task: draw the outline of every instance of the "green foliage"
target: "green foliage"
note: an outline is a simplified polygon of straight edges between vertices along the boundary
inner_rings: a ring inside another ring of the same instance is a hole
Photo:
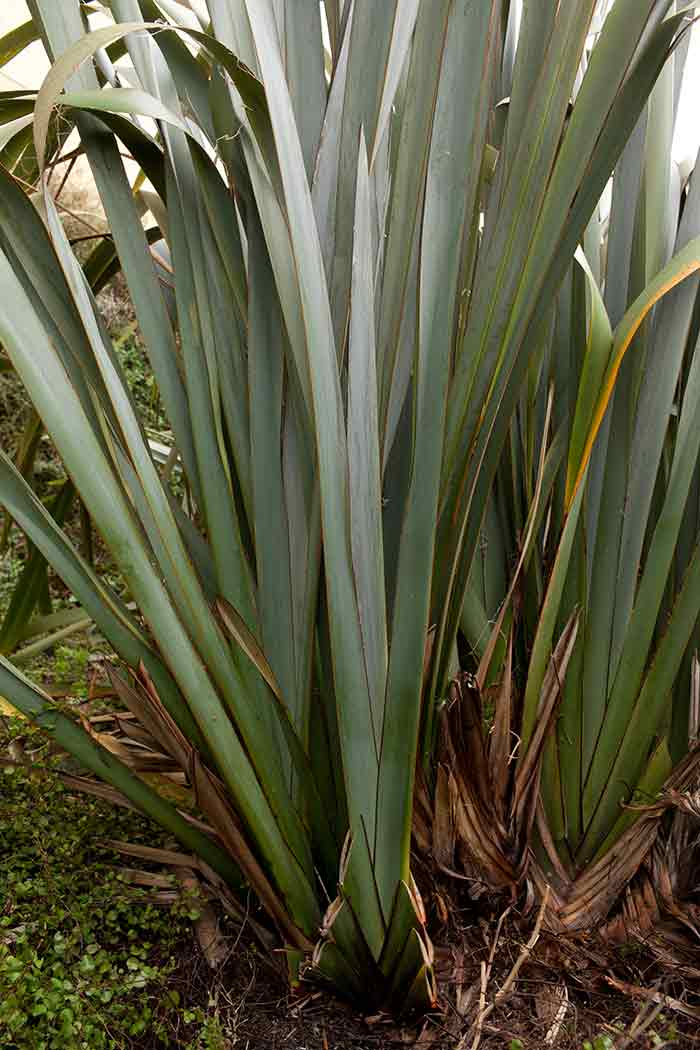
[[[611,1036],[605,1034],[594,1037],[593,1041],[585,1040],[582,1046],[582,1050],[614,1050],[614,1041]]]
[[[226,1038],[224,1030],[216,1014],[208,1013],[201,1009],[187,1010],[182,1011],[183,1020],[187,1023],[198,1025],[199,1029],[198,1035],[184,1046],[183,1050],[226,1050],[230,1045],[230,1041]]]
[[[85,697],[87,688],[87,670],[89,654],[89,650],[82,646],[63,646],[59,645],[53,650],[50,660],[51,673],[56,681],[71,683],[73,695],[80,697]]]
[[[3,559],[3,570],[0,579],[0,605],[5,608],[14,590],[22,570],[22,561],[17,557],[13,557],[6,554]]]
[[[32,773],[16,767],[0,771],[0,1044],[4,1050],[116,1050],[144,1032],[162,1032],[165,1046],[177,1024],[178,999],[166,993],[184,938],[191,938],[188,915],[191,903],[173,911],[147,902],[145,894],[126,883],[115,868],[116,856],[98,844],[108,836],[153,843],[152,827],[137,815],[116,810],[101,802],[71,795],[52,774],[51,765],[36,764]],[[12,721],[12,736],[21,736],[30,748],[41,744],[41,734],[29,733],[26,721]]]
[[[163,412],[154,375],[148,364],[148,359],[138,335],[135,324],[131,323],[115,336],[113,343],[123,369],[124,377],[133,395],[139,411],[139,416],[146,427],[161,434],[168,429]]]

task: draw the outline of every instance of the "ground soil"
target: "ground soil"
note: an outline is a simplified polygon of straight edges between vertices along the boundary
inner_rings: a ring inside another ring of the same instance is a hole
[[[281,977],[243,939],[234,939],[229,957],[220,970],[212,975],[197,950],[187,948],[173,981],[183,997],[217,1012],[223,1039],[220,1050],[374,1050],[410,1046],[431,1047],[435,1050],[497,1049],[536,1050],[549,1045],[568,1050],[604,1050],[663,1047],[700,1048],[700,1022],[678,1011],[682,1008],[698,1012],[700,985],[692,986],[684,976],[665,971],[642,945],[624,952],[604,951],[594,942],[574,944],[543,936],[521,972],[512,992],[486,1019],[476,1043],[476,1021],[482,1006],[488,1007],[505,983],[531,931],[532,919],[524,920],[514,910],[501,929],[482,1005],[480,1001],[482,964],[488,966],[498,922],[469,906],[457,910],[460,920],[442,933],[444,943],[437,948],[440,994],[437,1009],[426,1018],[398,1021],[382,1014],[363,1018],[361,1010],[337,1001],[311,984],[290,995]],[[617,991],[611,981],[644,989],[645,994]],[[156,1050],[151,1044],[143,1044],[138,1050]]]

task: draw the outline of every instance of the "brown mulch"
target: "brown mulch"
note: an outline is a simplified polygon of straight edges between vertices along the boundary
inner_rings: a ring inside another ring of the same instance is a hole
[[[437,1010],[426,1018],[398,1022],[386,1015],[362,1016],[361,1011],[338,1001],[309,983],[292,995],[265,958],[230,929],[230,952],[222,967],[212,975],[196,945],[186,946],[172,983],[184,1002],[197,1004],[217,1018],[224,1038],[218,1050],[373,1050],[415,1046],[443,1050],[537,1050],[549,1046],[569,1050],[597,1050],[629,1050],[660,1047],[700,1048],[700,986],[676,970],[668,971],[643,944],[614,949],[590,940],[569,941],[541,932],[530,953],[523,948],[532,938],[536,916],[523,917],[513,908],[498,925],[500,916],[489,917],[469,903],[462,908],[450,908],[450,929],[443,928],[435,951],[441,996]],[[185,1027],[172,1035],[174,1046],[185,1046],[195,1032]],[[138,1050],[154,1050],[151,1043],[142,1043]]]

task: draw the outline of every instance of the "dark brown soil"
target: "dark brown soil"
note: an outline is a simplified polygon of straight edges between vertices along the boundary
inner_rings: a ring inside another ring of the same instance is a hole
[[[549,1045],[565,1050],[612,1050],[661,1047],[700,1048],[700,984],[691,985],[680,973],[665,971],[643,945],[623,950],[601,950],[600,944],[570,943],[543,934],[531,956],[524,963],[510,993],[484,1020],[478,1045],[475,1041],[478,1012],[491,1004],[521,955],[534,923],[512,913],[502,927],[483,999],[480,1003],[482,965],[488,966],[498,925],[469,907],[453,922],[448,941],[436,949],[440,988],[439,1008],[427,1018],[400,1023],[386,1015],[362,1016],[361,1010],[339,1002],[309,983],[293,994],[256,949],[237,940],[233,929],[229,958],[218,972],[212,975],[195,945],[183,946],[183,956],[172,985],[188,1003],[196,1003],[217,1016],[223,1041],[214,1050],[375,1050],[407,1046],[430,1047],[437,1050],[497,1050],[536,1050]],[[186,1029],[173,1035],[176,1045],[186,1045],[192,1035]],[[140,1045],[139,1050],[156,1050],[152,1043]]]

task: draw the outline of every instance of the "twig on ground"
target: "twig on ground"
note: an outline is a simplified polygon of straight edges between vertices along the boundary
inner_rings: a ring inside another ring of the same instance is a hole
[[[632,1023],[627,1034],[623,1037],[621,1041],[615,1043],[615,1050],[624,1050],[635,1043],[639,1038],[653,1023],[664,1008],[664,1004],[660,1003],[655,1005],[647,1001],[642,1007]]]
[[[477,1029],[471,1050],[477,1050],[481,1037],[482,1026],[478,1023],[485,1011],[485,1002],[486,992],[504,921],[512,909],[512,904],[500,916],[491,946],[487,963],[482,961],[481,968],[479,1011],[477,1017]],[[458,1050],[465,1044],[466,1035],[460,1042]]]
[[[484,1023],[496,1007],[501,1004],[510,993],[524,964],[530,956],[539,938],[550,894],[550,887],[547,885],[533,931],[528,941],[523,947],[517,959],[502,986],[496,993],[492,1002],[488,1006],[484,1006],[480,997],[479,1011],[474,1026],[475,1035],[471,1050],[478,1050]],[[467,1045],[464,1038],[459,1043],[457,1050],[462,1050]],[[492,962],[496,947],[492,946],[489,962],[489,969]],[[482,988],[484,971],[489,972],[482,962]],[[500,922],[494,942],[500,931]]]
[[[545,1036],[544,1042],[545,1046],[554,1046],[561,1030],[565,1018],[569,1007],[569,999],[566,984],[563,983],[551,990],[551,998],[556,996],[559,1000],[559,1005],[557,1009],[553,1020]]]
[[[483,960],[481,963],[481,977],[479,1003],[479,1010],[477,1015],[475,1036],[472,1045],[472,1050],[477,1050],[481,1039],[483,1025],[483,1021],[486,1015],[486,994],[489,972],[489,968]],[[464,1040],[461,1040],[458,1049],[461,1050]]]
[[[604,979],[610,985],[617,990],[626,994],[644,999],[693,1019],[700,1019],[700,1009],[692,1007],[680,1000],[658,991],[622,981],[610,975],[606,975]]]

